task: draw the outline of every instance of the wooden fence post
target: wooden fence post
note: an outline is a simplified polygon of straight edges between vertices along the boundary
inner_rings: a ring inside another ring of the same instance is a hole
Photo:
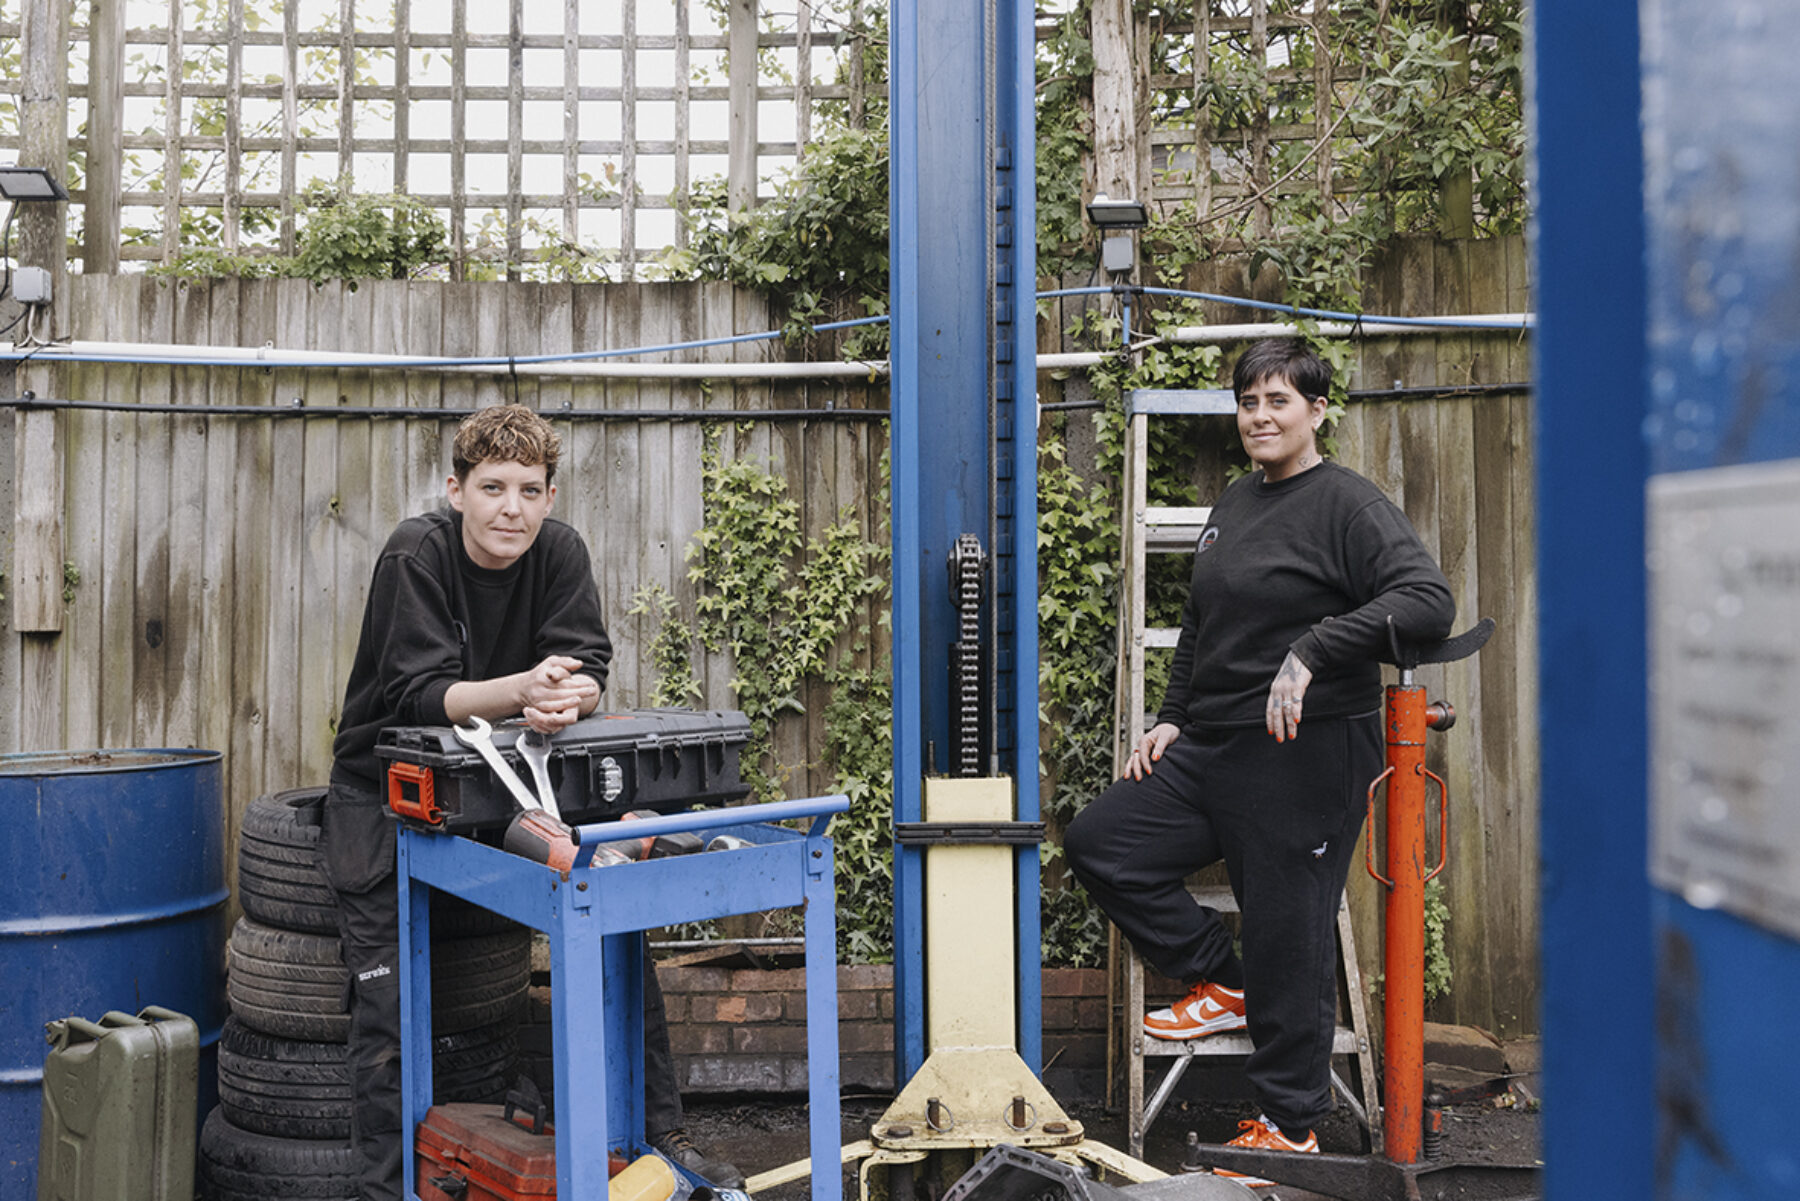
[[[89,58],[82,261],[84,274],[104,274],[118,271],[121,218],[123,92],[124,68],[125,5],[117,0],[92,0],[89,18]]]
[[[728,152],[728,208],[734,212],[755,207],[757,191],[757,99],[758,65],[756,0],[730,0],[728,37],[730,114]]]
[[[170,0],[166,36],[166,88],[164,106],[163,188],[164,192],[161,258],[164,264],[174,263],[181,250],[181,198],[184,187],[182,166],[184,153],[184,69],[186,64],[184,18],[181,0]]]
[[[58,420],[53,412],[19,412],[15,423],[14,518],[14,630],[31,633],[56,633],[62,630],[63,544],[62,466]],[[67,174],[68,0],[26,0],[21,15],[21,164],[45,167],[59,182]],[[52,338],[67,307],[65,212],[61,203],[30,203],[20,208],[18,254],[20,265],[43,267],[51,272],[53,300],[46,325],[27,322],[26,332]],[[51,368],[29,365],[18,369],[16,383],[20,393],[50,391]],[[29,697],[20,697],[23,709],[30,710]]]
[[[1095,0],[1090,21],[1094,61],[1094,144],[1095,190],[1116,199],[1133,199],[1148,203],[1150,199],[1147,146],[1140,134],[1140,101],[1145,81],[1140,80],[1136,30],[1130,0]]]
[[[636,92],[638,87],[637,54],[637,0],[627,0],[622,16],[621,88],[622,92],[620,174],[620,260],[624,282],[634,280],[637,255],[636,205],[637,201],[637,149],[638,137]]]

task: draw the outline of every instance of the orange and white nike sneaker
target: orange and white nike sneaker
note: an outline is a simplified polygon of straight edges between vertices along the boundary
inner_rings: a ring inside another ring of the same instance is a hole
[[[1306,1138],[1297,1143],[1287,1138],[1273,1122],[1264,1115],[1254,1120],[1244,1120],[1239,1123],[1241,1134],[1226,1144],[1228,1146],[1267,1150],[1318,1154],[1320,1149],[1314,1132],[1308,1131]],[[1275,1182],[1215,1167],[1214,1174],[1220,1177],[1232,1179],[1251,1188],[1272,1187]]]
[[[1194,987],[1185,998],[1171,1007],[1154,1011],[1146,1015],[1143,1025],[1145,1032],[1155,1037],[1171,1040],[1189,1040],[1213,1034],[1244,1029],[1246,1025],[1244,994],[1241,989],[1231,989],[1212,982],[1202,982]]]

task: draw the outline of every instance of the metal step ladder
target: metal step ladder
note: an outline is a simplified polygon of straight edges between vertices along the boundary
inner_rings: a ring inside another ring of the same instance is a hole
[[[1136,390],[1128,395],[1123,472],[1123,527],[1115,721],[1115,774],[1123,772],[1130,751],[1146,730],[1145,659],[1148,648],[1173,649],[1179,629],[1146,627],[1145,584],[1149,554],[1192,552],[1209,517],[1210,507],[1151,507],[1146,500],[1150,417],[1160,415],[1230,415],[1236,412],[1235,396],[1228,390]],[[1129,1154],[1141,1158],[1146,1134],[1194,1059],[1245,1058],[1253,1048],[1247,1033],[1231,1033],[1179,1043],[1145,1034],[1144,966],[1134,949],[1113,930],[1109,979],[1123,975],[1124,999],[1114,1007],[1126,1066]],[[1341,904],[1338,915],[1340,1021],[1333,1043],[1332,1085],[1366,1132],[1371,1150],[1379,1150],[1380,1127],[1374,1051],[1369,1034],[1366,1001],[1348,908]],[[1189,885],[1196,902],[1226,913],[1237,912],[1236,901],[1227,885]],[[1146,1102],[1146,1060],[1170,1059],[1168,1069]],[[1347,1084],[1336,1065],[1339,1056],[1349,1060],[1358,1088]]]

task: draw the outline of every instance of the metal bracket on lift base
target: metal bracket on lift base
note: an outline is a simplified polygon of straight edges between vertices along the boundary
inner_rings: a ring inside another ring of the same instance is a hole
[[[1534,1165],[1502,1165],[1431,1161],[1403,1165],[1380,1157],[1295,1153],[1205,1145],[1190,1149],[1190,1167],[1222,1168],[1343,1201],[1417,1201],[1439,1197],[1479,1197],[1487,1201],[1536,1201],[1543,1196],[1542,1169]]]
[[[1142,1197],[1170,1201],[1252,1201],[1255,1194],[1243,1184],[1208,1175],[1169,1177],[1119,1188],[1090,1180],[1078,1167],[1004,1144],[991,1150],[955,1183],[944,1196],[944,1201],[1126,1201]]]

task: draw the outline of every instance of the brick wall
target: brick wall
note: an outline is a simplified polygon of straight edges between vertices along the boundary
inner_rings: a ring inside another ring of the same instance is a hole
[[[685,1093],[804,1093],[807,1082],[805,971],[797,968],[765,971],[684,966],[660,971],[680,1085]],[[893,1088],[892,1042],[894,1009],[892,970],[889,966],[838,967],[840,1086],[848,1091],[891,1092]]]
[[[660,968],[679,1085],[684,1094],[804,1094],[807,1086],[805,973],[803,969],[754,970],[717,967]],[[1099,1096],[1105,1088],[1106,973],[1096,969],[1047,969],[1043,974],[1043,1042],[1046,1083],[1060,1095]],[[840,1082],[843,1091],[891,1095],[894,1089],[893,1045],[895,1000],[891,965],[838,967]],[[527,1058],[526,1070],[549,1090],[549,977],[542,955],[534,965],[531,1012],[521,1042]]]

